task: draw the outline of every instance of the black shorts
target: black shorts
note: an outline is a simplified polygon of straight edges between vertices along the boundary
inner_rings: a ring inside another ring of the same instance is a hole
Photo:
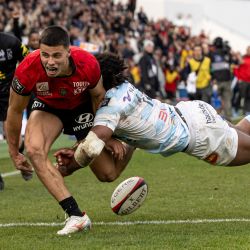
[[[31,112],[35,110],[39,110],[47,112],[55,115],[56,116],[62,121],[63,125],[63,132],[64,134],[73,135],[79,140],[84,139],[93,125],[94,115],[91,103],[85,103],[79,106],[72,110],[58,109],[51,108],[39,99],[38,98],[34,98],[31,108]]]
[[[9,102],[9,95],[3,95],[5,96],[0,96],[0,121],[5,121],[7,117],[7,113]]]

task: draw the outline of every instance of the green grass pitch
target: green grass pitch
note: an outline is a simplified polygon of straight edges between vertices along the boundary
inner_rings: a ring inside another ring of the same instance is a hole
[[[56,231],[60,229],[64,220],[64,214],[57,202],[51,197],[35,175],[30,182],[25,182],[20,175],[5,177],[5,190],[0,193],[0,250],[32,249],[36,250],[43,249],[75,249],[179,249],[250,249],[250,180],[250,165],[232,168],[211,166],[196,159],[182,153],[166,158],[156,155],[149,154],[141,150],[137,150],[127,168],[119,178],[114,183],[102,183],[97,180],[89,168],[83,169],[69,177],[65,178],[66,184],[78,202],[81,208],[87,212],[93,223],[93,229],[88,232],[75,234],[70,237],[57,236]],[[149,193],[142,207],[132,214],[127,216],[119,216],[113,213],[110,208],[110,196],[117,185],[127,177],[140,176],[144,177],[149,187]],[[7,173],[15,170],[8,156],[6,144],[0,143],[0,173]],[[61,137],[54,147],[67,146],[74,144],[65,137]]]

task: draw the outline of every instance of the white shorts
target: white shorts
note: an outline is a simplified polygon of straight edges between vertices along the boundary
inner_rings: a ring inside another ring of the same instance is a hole
[[[191,134],[189,145],[185,152],[200,159],[202,159],[212,164],[219,165],[228,165],[236,156],[237,151],[238,147],[238,135],[235,129],[231,128],[226,121],[221,118],[217,113],[215,109],[210,105],[202,101],[188,101],[184,102],[181,102],[176,105],[182,114],[185,119]]]

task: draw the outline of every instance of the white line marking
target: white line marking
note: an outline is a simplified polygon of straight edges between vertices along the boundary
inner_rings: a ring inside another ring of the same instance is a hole
[[[112,222],[93,222],[93,225],[98,225],[111,226],[118,225],[116,226],[131,225],[158,225],[179,224],[192,224],[213,223],[234,222],[250,222],[250,219],[244,218],[234,218],[228,219],[224,218],[226,219],[208,219],[180,220],[172,220],[152,221],[130,221],[122,222],[118,221]],[[57,223],[51,222],[53,223],[47,223],[40,222],[36,223],[8,223],[4,224],[4,223],[0,224],[0,228],[7,227],[19,227],[23,226],[28,227],[47,227],[47,226],[51,227],[60,226],[64,225],[64,223]]]
[[[5,173],[2,173],[1,175],[3,178],[6,177],[12,176],[20,174],[20,173],[19,169],[18,171],[14,171]]]

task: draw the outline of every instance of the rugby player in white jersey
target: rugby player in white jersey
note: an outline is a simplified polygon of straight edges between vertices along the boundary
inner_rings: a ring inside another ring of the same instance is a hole
[[[85,139],[80,143],[75,151],[68,149],[61,149],[55,155],[57,158],[59,170],[63,176],[67,176],[77,170],[90,164],[92,160],[100,154],[106,143],[112,136],[119,139],[131,147],[143,149],[151,153],[158,153],[165,157],[181,151],[215,165],[230,166],[234,166],[246,164],[250,162],[250,121],[249,116],[245,118],[235,126],[227,122],[219,116],[212,106],[202,101],[191,101],[181,102],[174,106],[150,98],[140,91],[127,81],[124,71],[126,68],[123,62],[118,56],[108,53],[97,56],[100,65],[103,78],[104,87],[107,91],[103,102],[96,114],[93,127]],[[112,166],[110,165],[109,171],[116,171],[118,177],[120,173],[116,168],[116,162],[114,161]],[[115,156],[120,154],[115,149],[112,149]],[[128,161],[125,155],[124,162]]]

